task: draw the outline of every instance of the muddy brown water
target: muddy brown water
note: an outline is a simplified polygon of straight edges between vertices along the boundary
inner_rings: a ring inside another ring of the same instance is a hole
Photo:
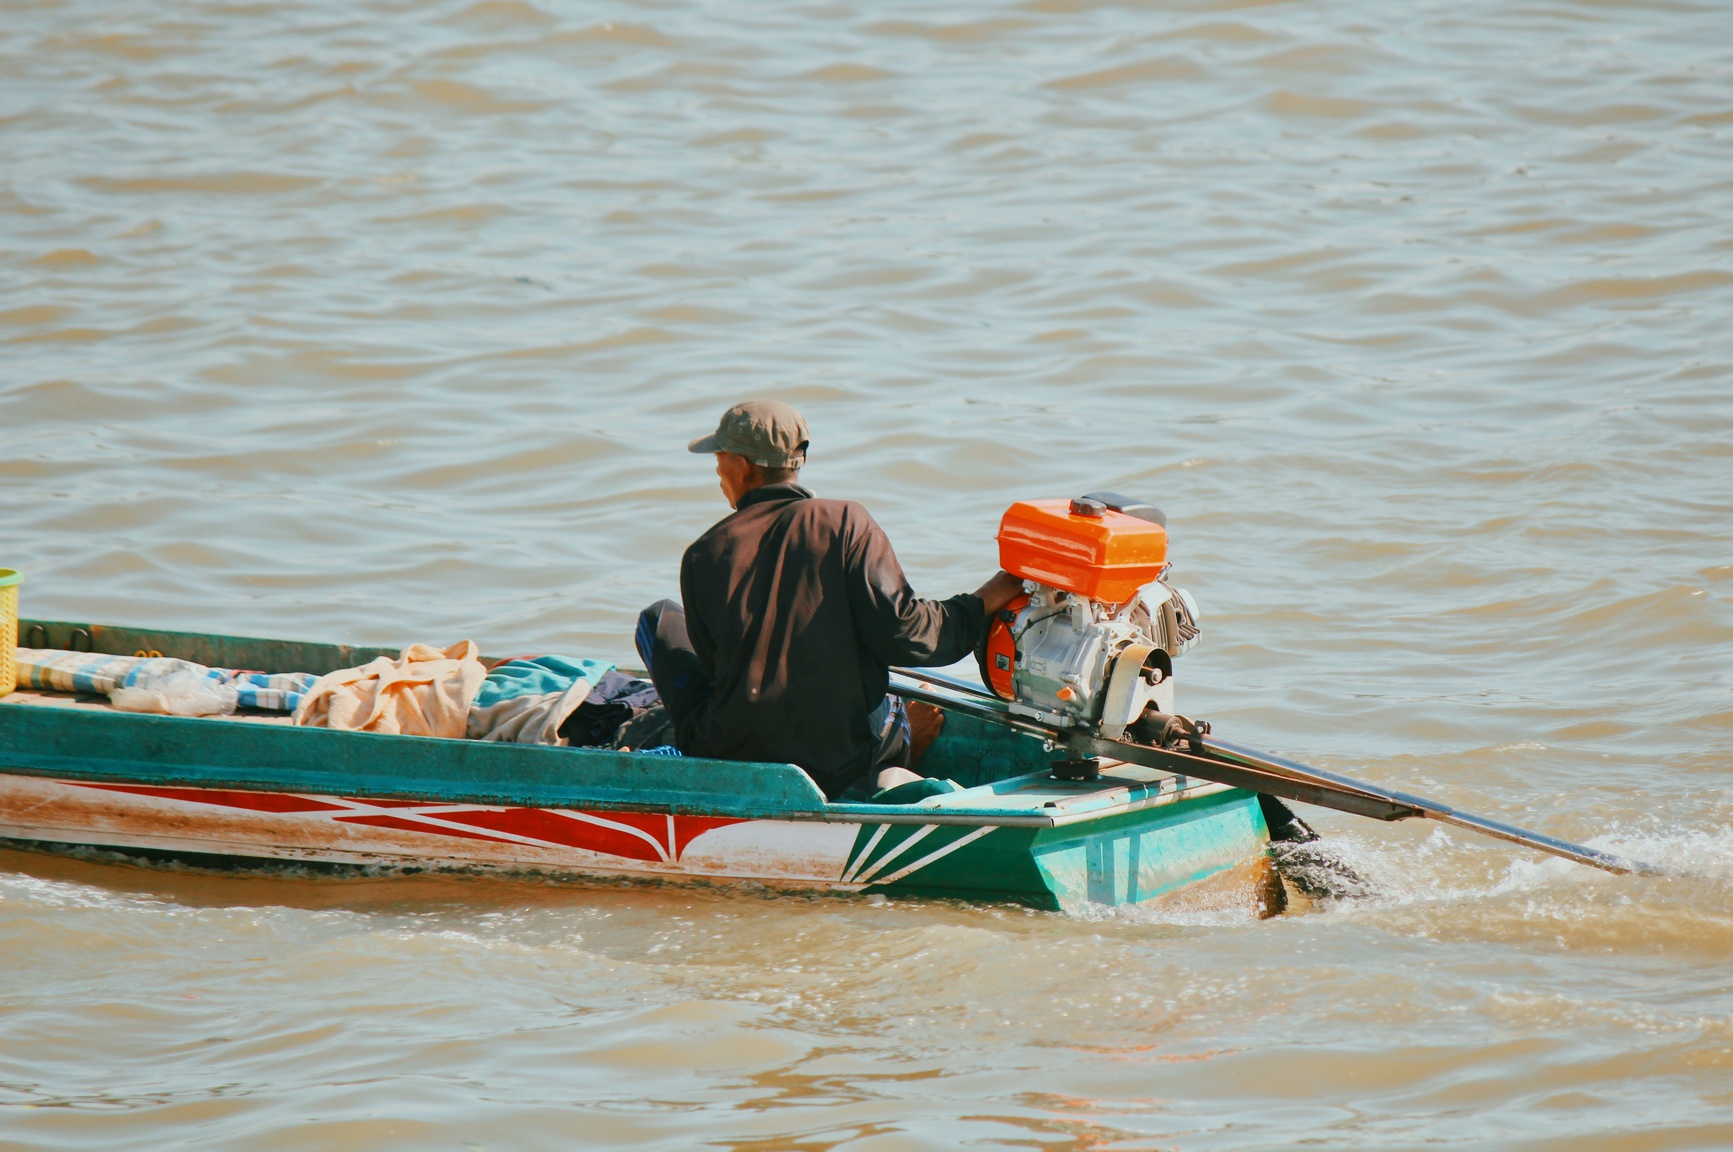
[[[1067,917],[1010,908],[525,880],[212,876],[0,852],[0,1144],[7,1148],[439,1149],[1451,1148],[1626,1152],[1733,1147],[1733,680],[1733,41],[1724,5],[1602,2],[785,4],[453,2],[129,5],[47,0],[0,8],[0,564],[24,570],[27,614],[316,639],[453,642],[626,659],[635,609],[672,589],[680,548],[724,511],[706,462],[682,450],[741,395],[784,396],[813,421],[812,487],[869,503],[924,593],[970,589],[993,567],[996,518],[1011,500],[1109,486],[1149,496],[1169,511],[1177,577],[1203,604],[1205,642],[1180,662],[1182,703],[1228,737],[1683,870],[1689,877],[1611,877],[1440,828],[1310,813],[1376,894],[1263,923],[1235,900]]]

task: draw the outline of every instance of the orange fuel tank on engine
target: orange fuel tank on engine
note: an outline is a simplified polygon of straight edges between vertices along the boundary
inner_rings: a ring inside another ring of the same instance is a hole
[[[1166,569],[1167,533],[1163,525],[1109,509],[1096,500],[1047,499],[1015,502],[1003,516],[998,535],[1001,567],[1017,576],[1111,604],[1121,604],[1131,599],[1139,587],[1159,578]]]

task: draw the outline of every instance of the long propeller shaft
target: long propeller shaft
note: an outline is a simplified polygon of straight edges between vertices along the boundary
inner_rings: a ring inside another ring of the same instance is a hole
[[[1106,757],[1381,820],[1431,819],[1618,874],[1663,875],[1663,869],[1461,810],[1450,805],[1340,775],[1207,736],[1191,748],[1165,748],[1124,740],[1109,740],[1083,728],[1060,728],[1010,713],[1004,701],[976,684],[929,672],[893,669],[891,691],[907,698],[921,700],[1038,737],[1081,754]]]

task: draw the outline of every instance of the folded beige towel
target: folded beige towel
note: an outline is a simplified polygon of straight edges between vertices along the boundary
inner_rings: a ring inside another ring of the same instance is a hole
[[[443,650],[424,644],[409,645],[395,661],[382,656],[361,667],[335,671],[320,678],[308,691],[294,717],[294,724],[346,730],[454,738],[465,737],[469,710],[487,674],[477,655],[477,645],[466,639]]]

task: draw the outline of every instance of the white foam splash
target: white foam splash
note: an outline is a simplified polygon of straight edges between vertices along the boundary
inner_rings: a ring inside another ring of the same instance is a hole
[[[1438,826],[1417,845],[1379,844],[1349,834],[1328,836],[1318,847],[1366,880],[1366,890],[1351,897],[1322,902],[1323,910],[1375,910],[1417,905],[1458,905],[1482,900],[1526,896],[1561,898],[1587,911],[1613,902],[1686,900],[1708,909],[1733,905],[1733,826],[1682,826],[1656,821],[1610,827],[1587,845],[1656,867],[1662,876],[1619,876],[1564,859],[1501,845]]]

